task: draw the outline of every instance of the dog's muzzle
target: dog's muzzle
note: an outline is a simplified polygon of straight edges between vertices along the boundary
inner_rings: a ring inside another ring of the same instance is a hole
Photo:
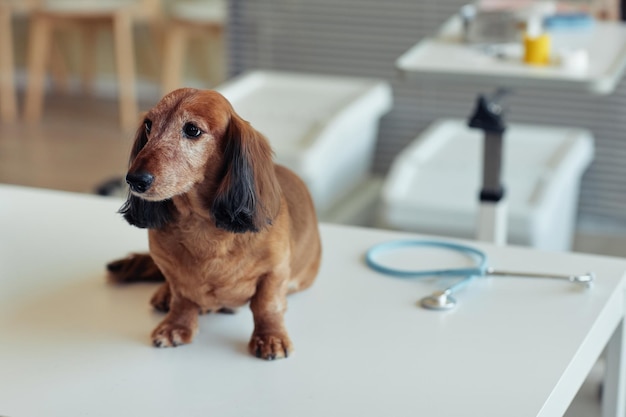
[[[153,175],[145,172],[139,172],[137,173],[128,173],[126,177],[126,181],[133,192],[141,194],[147,191],[150,187],[154,180]]]

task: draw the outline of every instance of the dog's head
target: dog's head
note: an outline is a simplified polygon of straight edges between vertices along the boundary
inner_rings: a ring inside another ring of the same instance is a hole
[[[172,201],[175,196],[183,195],[193,191],[201,201],[204,209],[210,213],[217,227],[236,233],[255,232],[267,227],[278,212],[280,196],[273,165],[271,148],[264,137],[236,114],[228,101],[216,91],[189,89],[179,89],[167,95],[147,113],[137,132],[130,159],[130,166],[126,178],[130,188],[129,198],[120,210],[128,222],[142,228],[162,228],[175,219],[178,214]]]

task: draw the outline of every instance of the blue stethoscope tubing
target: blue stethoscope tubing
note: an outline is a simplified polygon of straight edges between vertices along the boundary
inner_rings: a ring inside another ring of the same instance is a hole
[[[486,253],[476,248],[465,245],[449,242],[430,240],[396,240],[378,244],[370,248],[366,253],[366,262],[368,266],[376,271],[392,276],[400,278],[419,278],[437,276],[441,276],[462,277],[463,279],[446,289],[450,293],[459,289],[467,284],[475,278],[487,275],[488,261]],[[474,260],[475,266],[471,267],[425,270],[411,270],[401,269],[385,266],[376,259],[381,254],[395,250],[410,247],[431,247],[455,251],[465,255]]]
[[[487,265],[487,256],[485,252],[470,246],[450,242],[431,240],[396,240],[378,244],[370,248],[366,253],[366,262],[368,266],[376,271],[399,278],[416,278],[438,276],[452,276],[462,277],[461,280],[441,291],[437,291],[431,295],[420,299],[420,305],[425,308],[433,310],[448,310],[456,306],[456,300],[450,295],[455,291],[466,285],[475,278],[489,275],[535,277],[566,279],[570,282],[582,285],[586,288],[591,288],[596,276],[593,272],[577,275],[539,274],[532,272],[528,273],[497,271]],[[475,261],[474,267],[426,270],[411,270],[389,267],[379,262],[376,258],[382,253],[409,247],[434,247],[453,251],[463,254]]]

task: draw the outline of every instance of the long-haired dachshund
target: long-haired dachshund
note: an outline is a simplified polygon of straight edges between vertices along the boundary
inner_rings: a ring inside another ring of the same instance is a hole
[[[260,358],[271,359],[286,357],[294,350],[284,325],[287,294],[308,288],[316,277],[320,263],[321,247],[316,216],[310,195],[303,182],[289,170],[273,163],[271,149],[267,139],[235,113],[230,103],[220,93],[205,90],[179,89],[165,96],[146,116],[136,134],[126,178],[131,191],[120,211],[131,225],[149,229],[149,254],[136,254],[108,264],[110,281],[119,282],[166,280],[151,300],[153,307],[169,313],[152,333],[153,344],[158,347],[175,346],[191,342],[198,330],[198,314],[211,311],[230,311],[249,302],[254,318],[254,329],[249,345],[250,352]]]

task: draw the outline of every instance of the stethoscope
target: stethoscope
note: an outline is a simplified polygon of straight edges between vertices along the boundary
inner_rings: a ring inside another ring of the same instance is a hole
[[[590,288],[595,278],[594,272],[578,275],[566,275],[535,273],[500,271],[488,266],[488,258],[485,252],[470,246],[450,242],[430,240],[398,240],[378,244],[370,248],[366,254],[366,262],[368,266],[379,272],[399,278],[416,278],[438,276],[458,276],[464,278],[456,283],[421,299],[419,303],[423,308],[434,310],[449,310],[456,306],[457,300],[451,295],[478,277],[495,276],[512,276],[536,278],[545,278],[560,279],[580,285],[586,288]],[[376,259],[380,254],[394,250],[409,247],[434,247],[458,252],[474,260],[474,267],[424,270],[409,270],[399,269],[383,265]]]

